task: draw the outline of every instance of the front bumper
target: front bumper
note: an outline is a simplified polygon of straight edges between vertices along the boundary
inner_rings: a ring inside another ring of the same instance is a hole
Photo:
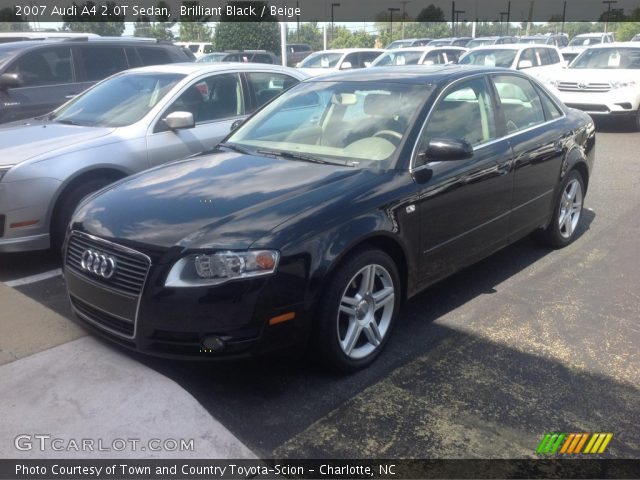
[[[640,98],[637,94],[637,90],[626,88],[622,88],[605,92],[573,92],[556,90],[555,92],[562,102],[569,107],[581,110],[593,116],[606,115],[635,115],[639,108]]]
[[[70,248],[66,247],[64,273],[71,306],[77,318],[95,332],[127,348],[156,356],[187,359],[210,359],[253,355],[298,345],[306,339],[308,319],[301,302],[294,302],[290,295],[282,292],[278,287],[290,283],[277,275],[247,280],[233,281],[217,286],[186,288],[164,288],[164,280],[172,262],[164,263],[151,257],[148,271],[139,295],[123,293],[96,275],[78,269],[69,255]],[[292,320],[271,325],[269,319],[291,313],[295,314]],[[115,252],[108,244],[92,243],[92,248],[101,247],[103,253]]]

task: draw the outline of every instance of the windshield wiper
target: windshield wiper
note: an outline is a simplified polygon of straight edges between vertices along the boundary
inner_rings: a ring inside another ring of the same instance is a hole
[[[213,150],[217,149],[220,147],[226,148],[242,154],[251,154],[253,153],[248,150],[237,146],[233,144],[225,143],[221,143],[216,146]]]
[[[256,153],[264,155],[274,156],[289,159],[305,161],[312,163],[332,165],[353,167],[354,165],[350,163],[346,162],[335,162],[331,161],[308,155],[291,152],[287,151],[265,150],[257,150]]]
[[[66,125],[80,126],[81,124],[78,123],[72,120],[64,119],[60,120],[55,120],[55,123],[58,123]]]

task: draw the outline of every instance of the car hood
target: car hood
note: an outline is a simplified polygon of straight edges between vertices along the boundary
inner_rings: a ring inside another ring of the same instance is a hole
[[[640,78],[640,70],[618,69],[588,69],[568,68],[559,70],[555,77],[560,81],[591,83],[609,83],[613,81],[624,81],[630,79],[636,79]]]
[[[33,120],[27,122],[23,121],[3,125],[0,129],[0,165],[11,165],[42,156],[51,156],[71,150],[86,148],[90,142],[107,135],[112,132],[114,128],[76,126]]]
[[[318,76],[327,74],[338,71],[338,69],[331,67],[333,68],[298,68],[298,71],[299,70],[306,74],[310,76]]]
[[[104,238],[130,245],[142,245],[159,248],[181,247],[188,248],[244,249],[290,218],[344,191],[351,191],[363,185],[361,177],[367,175],[367,171],[360,169],[233,153],[221,152],[168,164],[128,178],[105,189],[89,199],[78,209],[73,221],[73,228]]]

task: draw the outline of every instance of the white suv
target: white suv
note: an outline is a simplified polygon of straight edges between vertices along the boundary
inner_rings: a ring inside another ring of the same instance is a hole
[[[568,46],[562,49],[561,52],[565,60],[570,63],[574,59],[581,53],[589,47],[599,44],[614,43],[614,38],[612,33],[586,33],[577,35],[570,41]]]
[[[457,63],[462,64],[491,66],[522,70],[535,77],[542,79],[562,69],[565,64],[557,47],[551,45],[533,44],[512,44],[508,45],[483,46],[472,49],[461,57]]]
[[[582,110],[594,116],[626,115],[631,119],[636,129],[640,130],[640,45],[628,42],[603,44],[590,47],[577,57],[568,68],[561,71],[556,75],[547,79],[547,83],[556,90],[556,94],[567,106]]]

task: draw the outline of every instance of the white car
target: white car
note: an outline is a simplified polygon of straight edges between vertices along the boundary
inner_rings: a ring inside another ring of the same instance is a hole
[[[478,47],[471,50],[462,56],[458,62],[459,64],[492,66],[526,71],[529,74],[540,79],[548,78],[553,73],[560,70],[566,65],[557,47],[551,45],[533,44],[512,44],[510,45],[497,45],[489,47]]]
[[[568,68],[558,72],[555,76],[548,78],[546,83],[555,90],[556,94],[567,106],[585,111],[593,116],[625,115],[629,117],[636,129],[640,130],[640,45],[626,42],[596,45],[587,49],[574,60]]]
[[[298,64],[298,68],[308,75],[313,76],[321,75],[326,73],[357,68],[367,68],[384,50],[380,49],[360,48],[352,48],[350,49],[342,49],[328,50],[316,52],[310,55]]]
[[[586,33],[577,35],[570,41],[568,46],[562,49],[561,53],[566,61],[570,63],[574,59],[581,53],[589,47],[599,44],[612,43],[615,41],[612,33]]]
[[[391,49],[377,57],[371,65],[371,67],[388,66],[415,65],[420,64],[430,65],[456,63],[462,54],[469,50],[463,47],[449,46],[447,47],[414,47],[398,49]]]
[[[207,54],[216,52],[215,51],[213,44],[205,42],[175,42],[175,45],[183,46],[191,51],[197,59]]]

